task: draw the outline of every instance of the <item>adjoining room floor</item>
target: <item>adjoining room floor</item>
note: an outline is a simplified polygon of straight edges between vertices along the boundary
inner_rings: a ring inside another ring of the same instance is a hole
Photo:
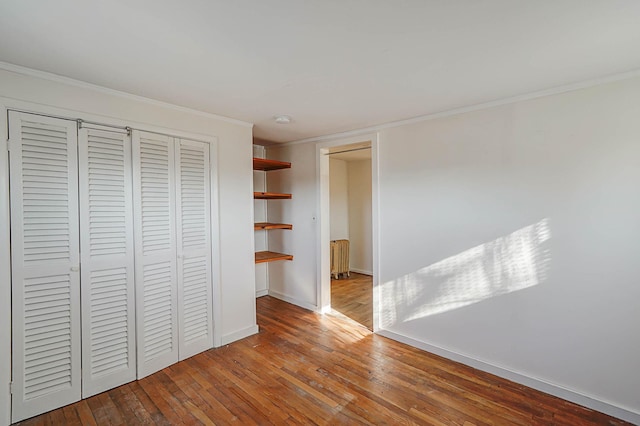
[[[372,296],[373,290],[373,278],[367,275],[351,272],[348,279],[345,274],[341,279],[331,279],[331,304],[332,310],[345,316],[368,328],[369,330],[373,330]]]
[[[505,425],[623,425],[627,423],[491,375],[374,334],[363,327],[338,316],[318,314],[265,295],[256,301],[260,333],[217,349],[210,350],[169,367],[148,377],[26,421],[24,425],[66,424],[71,425],[118,425],[153,424],[176,425],[248,425],[287,424],[310,425],[362,424]]]

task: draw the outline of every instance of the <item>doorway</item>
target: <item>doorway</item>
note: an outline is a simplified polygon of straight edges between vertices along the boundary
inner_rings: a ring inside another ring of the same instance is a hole
[[[375,224],[377,220],[377,133],[357,138],[345,139],[319,145],[317,149],[319,177],[320,211],[318,224],[319,242],[319,266],[318,295],[323,313],[331,312],[337,315],[347,317],[373,331],[377,330],[376,294],[377,288],[377,228]],[[336,264],[331,264],[331,247],[345,246],[331,242],[337,240],[347,240],[349,248],[344,250],[348,251],[348,267],[343,265],[336,269]]]

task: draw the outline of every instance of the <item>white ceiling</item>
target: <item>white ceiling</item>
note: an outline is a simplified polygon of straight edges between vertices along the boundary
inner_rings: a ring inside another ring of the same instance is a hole
[[[99,1],[75,0],[3,0],[0,4],[0,60],[171,103],[255,123],[254,136],[265,140],[290,141],[370,126],[509,97],[640,68],[640,1],[636,0],[276,0],[121,0]],[[273,123],[276,114],[289,114],[294,121],[286,126]]]

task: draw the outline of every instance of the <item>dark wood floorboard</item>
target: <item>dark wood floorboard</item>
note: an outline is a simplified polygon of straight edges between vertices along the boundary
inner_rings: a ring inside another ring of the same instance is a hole
[[[492,425],[625,425],[625,422],[374,334],[365,328],[337,315],[320,315],[267,296],[257,300],[260,333],[229,345],[202,353],[143,379],[20,423],[24,425],[59,424],[108,425],[158,424],[163,425],[255,425],[278,424],[304,425],[367,424],[406,425],[410,424],[475,426]]]
[[[372,276],[351,272],[349,277],[342,275],[340,279],[331,279],[331,305],[333,310],[365,326],[370,330],[373,330],[373,302],[372,298],[373,292],[373,281]]]

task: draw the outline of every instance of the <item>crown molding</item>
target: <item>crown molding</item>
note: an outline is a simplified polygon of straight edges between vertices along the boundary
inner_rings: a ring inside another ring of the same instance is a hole
[[[391,128],[423,122],[445,117],[491,108],[538,98],[555,95],[601,85],[640,76],[640,69],[635,69],[627,72],[614,74],[602,77],[569,84],[534,92],[472,105],[415,117],[348,131],[335,133],[275,144],[275,146],[281,147],[309,143],[315,143],[338,139],[347,138]]]
[[[80,88],[87,89],[144,103],[169,109],[176,111],[192,114],[250,128],[253,128],[253,123],[202,111],[157,100],[93,84],[67,77],[18,65],[0,61],[0,69],[18,74],[37,78],[53,82],[60,83]]]

